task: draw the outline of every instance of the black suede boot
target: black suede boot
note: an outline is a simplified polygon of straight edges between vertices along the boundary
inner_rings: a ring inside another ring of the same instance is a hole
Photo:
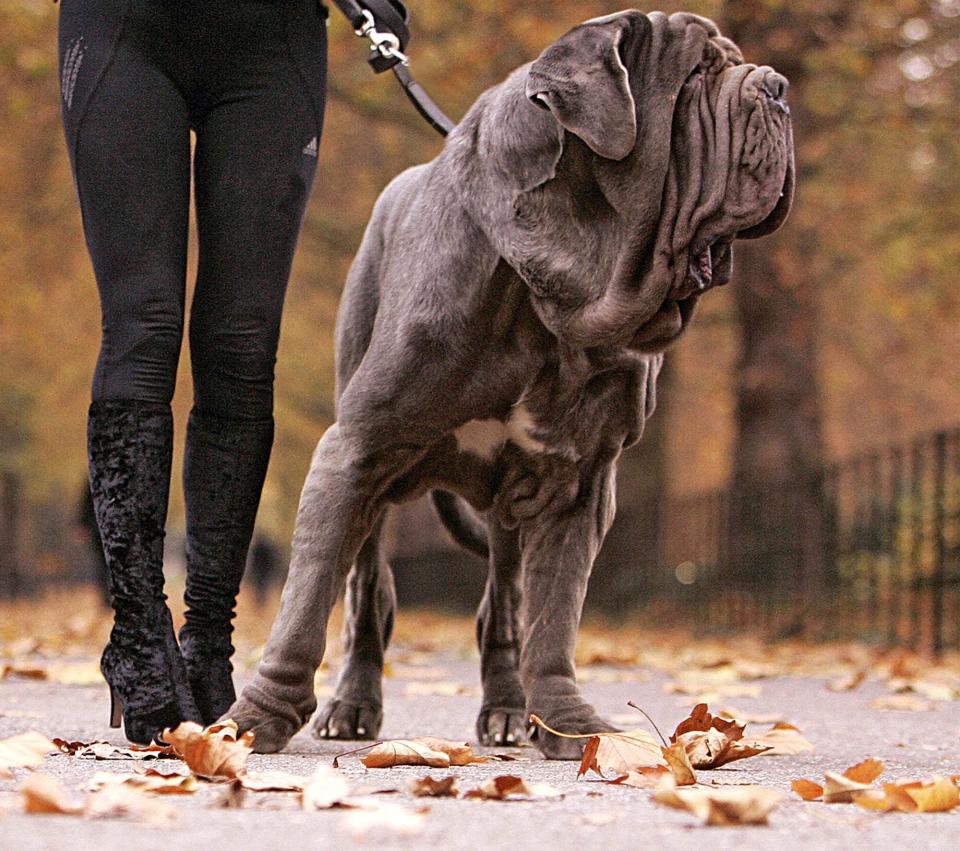
[[[250,421],[226,419],[199,412],[195,407],[189,418],[184,468],[187,550],[186,621],[180,633],[180,642],[187,665],[189,680],[203,723],[209,724],[221,717],[236,699],[232,676],[232,622],[273,440],[274,426],[273,419]]]
[[[88,454],[91,491],[105,555],[115,622],[101,660],[101,669],[112,690],[112,704],[118,699],[127,738],[133,742],[149,743],[167,727],[176,727],[181,721],[199,719],[186,678],[186,670],[175,637],[163,587],[163,546],[172,453],[172,417],[168,406],[134,401],[93,402],[88,417]]]

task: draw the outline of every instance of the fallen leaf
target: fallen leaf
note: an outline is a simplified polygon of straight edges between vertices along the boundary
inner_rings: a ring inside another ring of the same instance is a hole
[[[46,754],[57,751],[56,744],[37,732],[28,732],[0,741],[0,778],[11,779],[13,775],[10,769],[24,767],[41,765]]]
[[[380,743],[365,754],[360,760],[366,768],[387,768],[405,765],[412,765],[447,768],[451,765],[451,756],[446,752],[435,750],[422,742],[417,740],[393,740]]]
[[[858,670],[858,671],[830,681],[826,685],[827,689],[833,692],[847,692],[855,690],[865,681],[867,674],[866,670]]]
[[[37,772],[29,775],[21,784],[19,788],[24,812],[30,814],[52,814],[75,815],[80,814],[84,808],[78,804],[73,803],[57,779],[50,775],[41,772]]]
[[[678,786],[692,785],[696,783],[696,776],[685,747],[680,743],[676,742],[670,746],[662,748],[662,753]]]
[[[671,776],[667,775],[653,794],[653,800],[666,806],[689,811],[711,826],[729,826],[751,824],[767,824],[770,812],[778,806],[785,796],[778,790],[749,785],[711,789],[707,788],[678,789]]]
[[[125,748],[102,741],[86,742],[72,741],[56,738],[52,741],[62,753],[82,759],[111,760],[151,760],[163,758],[178,758],[171,745],[154,745],[144,746],[132,745]]]
[[[340,771],[329,766],[320,764],[301,792],[301,806],[303,810],[312,811],[329,809],[342,804],[349,793],[349,786],[346,779]]]
[[[95,773],[88,784],[90,791],[96,792],[108,786],[124,785],[142,792],[157,794],[192,794],[198,789],[198,779],[193,775],[184,775],[176,774],[166,775],[151,769],[141,773],[119,774],[100,772]]]
[[[880,777],[884,769],[884,763],[873,758],[869,758],[848,768],[843,772],[843,776],[855,782],[866,784],[872,784]]]
[[[410,786],[412,793],[418,797],[459,797],[457,777],[449,776],[439,779],[434,778],[428,775],[411,781]]]
[[[555,798],[562,798],[563,794],[557,789],[547,784],[541,783],[529,783],[519,776],[509,775],[502,775],[493,778],[484,783],[481,787],[467,792],[463,797],[508,801],[531,800],[539,800]]]
[[[4,665],[0,672],[0,680],[14,677],[18,678],[27,679],[44,680],[48,678],[48,670],[39,666],[17,663]]]
[[[693,731],[681,734],[677,741],[685,749],[692,767],[696,769],[706,769],[717,768],[734,761],[759,755],[770,749],[766,746],[755,746],[733,739],[716,729],[711,729],[704,731]]]
[[[881,696],[874,699],[870,706],[875,709],[901,711],[914,711],[919,712],[932,710],[935,706],[932,702],[912,693],[902,693]]]
[[[824,790],[821,785],[806,779],[798,779],[791,782],[791,788],[796,793],[805,801],[812,801],[822,797]]]
[[[253,733],[248,732],[237,738],[238,728],[234,721],[229,721],[204,728],[194,722],[183,722],[174,730],[165,730],[162,739],[171,745],[178,756],[199,776],[236,778],[244,768],[248,757],[252,751]]]
[[[418,737],[415,741],[424,745],[434,751],[447,754],[451,766],[461,766],[484,763],[493,759],[511,759],[507,756],[491,757],[474,754],[470,745],[466,742],[460,742],[432,737]]]
[[[250,772],[245,770],[236,778],[244,789],[255,792],[301,792],[311,782],[310,778],[275,770],[270,770],[259,772]]]
[[[715,729],[734,740],[740,739],[743,735],[744,725],[739,723],[735,720],[715,716],[710,713],[706,703],[699,703],[691,711],[689,717],[680,722],[670,739],[671,742],[676,742],[681,735],[691,732],[704,732]]]
[[[652,768],[629,772],[625,775],[618,777],[608,781],[611,785],[621,785],[644,789],[652,789],[656,788],[664,776],[670,773],[670,769],[659,767],[652,767]]]
[[[884,785],[884,790],[889,798],[895,798],[897,809],[906,812],[945,812],[960,806],[960,790],[950,778],[936,777],[928,781],[900,782]]]
[[[825,771],[824,776],[823,799],[824,803],[852,803],[857,795],[872,788],[869,784],[856,781],[834,771]]]
[[[778,723],[769,730],[757,736],[747,736],[741,740],[743,744],[757,748],[763,748],[762,756],[790,756],[815,750],[813,744],[806,739],[795,726],[785,723]]]

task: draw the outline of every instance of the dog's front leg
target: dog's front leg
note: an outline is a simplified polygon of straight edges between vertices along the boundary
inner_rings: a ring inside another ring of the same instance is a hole
[[[607,467],[584,484],[574,506],[558,514],[534,518],[522,526],[522,606],[523,641],[520,659],[520,674],[527,700],[527,714],[536,714],[552,727],[562,732],[585,733],[613,730],[582,697],[576,682],[574,657],[577,634],[590,571],[613,515],[613,475]],[[546,757],[556,759],[579,759],[585,742],[558,737],[538,729],[535,734],[536,744]]]
[[[355,438],[347,438],[336,423],[329,428],[317,446],[301,496],[293,542],[293,551],[288,577],[282,593],[280,609],[272,627],[258,672],[226,716],[235,719],[241,731],[254,730],[254,749],[264,754],[282,749],[316,709],[313,679],[324,653],[328,617],[350,567],[381,510],[385,489],[423,454],[409,447],[386,449],[372,440],[368,445]]]
[[[483,688],[483,702],[477,721],[477,733],[480,743],[486,745],[514,744],[525,740],[526,717],[525,708],[526,702],[518,671],[520,643],[518,615],[520,593],[519,580],[521,559],[518,531],[506,529],[491,517],[489,535],[490,550],[487,585],[477,616],[477,638],[481,659],[481,672]]]

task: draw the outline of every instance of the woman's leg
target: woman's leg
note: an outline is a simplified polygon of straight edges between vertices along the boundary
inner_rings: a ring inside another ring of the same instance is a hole
[[[294,48],[306,48],[313,62],[324,62],[325,30],[315,2],[294,1],[282,4],[210,4],[218,16],[216,30],[204,35],[198,22],[207,62],[202,83],[211,103],[196,119],[195,185],[199,242],[199,269],[190,322],[190,343],[195,399],[188,426],[184,474],[187,542],[186,622],[180,636],[193,690],[204,722],[214,722],[235,700],[230,666],[232,621],[273,439],[273,379],[282,308],[296,242],[314,174],[322,113],[323,67],[305,68],[296,62]]]
[[[120,700],[128,739],[147,742],[166,727],[197,716],[163,592],[163,546],[172,446],[172,423],[170,409],[181,340],[189,194],[189,128],[186,107],[176,87],[142,49],[142,33],[136,19],[114,2],[123,25],[109,19],[110,3],[69,4],[61,21],[64,117],[89,252],[94,265],[102,309],[103,340],[95,376],[88,425],[89,470],[92,493],[107,564],[115,622],[102,662],[103,673]]]

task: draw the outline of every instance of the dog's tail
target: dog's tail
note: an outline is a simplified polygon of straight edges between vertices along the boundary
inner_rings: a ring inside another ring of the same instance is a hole
[[[462,500],[450,492],[439,490],[432,490],[431,497],[434,507],[442,523],[456,543],[468,551],[484,559],[489,556],[489,546],[486,526]]]

